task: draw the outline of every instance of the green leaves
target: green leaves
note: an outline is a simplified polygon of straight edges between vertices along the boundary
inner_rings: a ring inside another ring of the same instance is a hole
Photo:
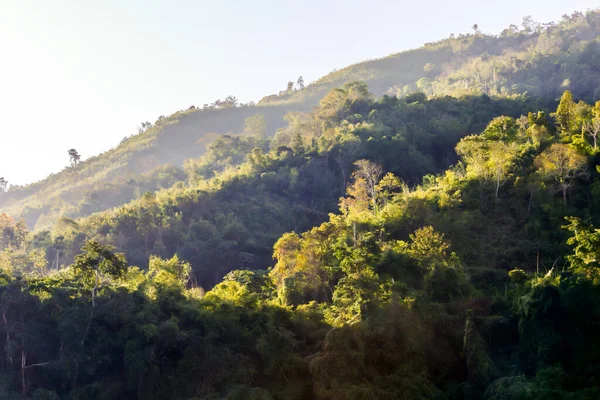
[[[571,92],[568,90],[563,93],[556,112],[556,117],[558,125],[559,130],[563,136],[567,136],[571,134],[575,131],[576,118],[575,109],[575,103]]]
[[[600,229],[596,229],[582,222],[580,218],[572,217],[564,217],[570,223],[563,227],[573,234],[566,242],[573,247],[573,253],[567,257],[571,264],[571,268],[575,271],[587,272],[596,274],[600,274]]]
[[[515,161],[518,155],[519,149],[516,140],[518,133],[518,127],[516,122],[513,118],[507,117],[498,117],[492,121],[481,135],[473,135],[463,138],[456,147],[456,151],[466,162],[468,176],[479,180],[484,184],[490,181],[494,183],[495,189],[495,196],[498,197],[499,189],[507,180],[515,168]]]
[[[562,191],[565,206],[567,202],[567,191],[577,179],[587,175],[587,158],[581,154],[572,146],[565,144],[555,143],[535,158],[535,164],[538,172],[542,178],[553,183],[557,186],[558,191]]]
[[[122,253],[113,253],[111,246],[103,245],[96,241],[92,240],[86,243],[82,248],[80,254],[75,257],[75,261],[72,267],[76,274],[82,277],[83,281],[91,285],[97,285],[101,276],[106,276],[114,279],[118,279],[122,277],[126,274],[128,268],[125,257]]]
[[[493,119],[488,125],[482,134],[482,136],[489,140],[508,142],[514,141],[516,139],[519,129],[517,123],[514,118],[509,117],[505,116],[501,116]]]

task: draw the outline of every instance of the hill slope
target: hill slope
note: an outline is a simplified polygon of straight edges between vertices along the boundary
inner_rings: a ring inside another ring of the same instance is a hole
[[[0,218],[0,293],[2,312],[0,357],[1,395],[2,399],[235,399],[320,400],[357,399],[489,400],[504,399],[598,399],[600,308],[600,213],[600,151],[592,135],[582,135],[582,127],[600,125],[600,104],[576,103],[567,90],[554,115],[534,111],[520,118],[496,116],[480,134],[463,137],[456,148],[463,162],[411,189],[394,174],[423,173],[440,142],[447,145],[458,138],[434,131],[441,121],[469,123],[484,111],[500,114],[522,104],[522,100],[493,100],[486,96],[426,100],[356,97],[360,83],[332,91],[327,98],[345,93],[347,97],[336,111],[322,105],[315,113],[327,127],[318,140],[279,146],[265,154],[259,146],[252,150],[244,166],[211,179],[212,188],[175,188],[71,225],[71,234],[54,244],[85,240],[72,265],[57,271],[47,269],[36,248],[44,241],[44,235],[26,235],[23,225]],[[235,270],[206,293],[194,284],[196,268],[216,260],[215,272],[239,240],[249,245],[270,233],[320,207],[336,194],[348,162],[362,156],[369,158],[356,161],[338,211],[307,231],[299,224],[278,238],[273,247],[274,267],[267,271]],[[191,265],[178,256],[151,257],[145,271],[128,265],[123,254],[97,240],[110,240],[134,250],[152,246],[154,255],[182,240],[189,247],[181,255],[200,255]],[[394,123],[398,133],[387,137]]]
[[[49,181],[58,191],[69,178],[76,185],[79,177],[125,179],[170,188],[151,193],[130,193],[139,198],[119,207],[76,219],[62,218],[52,231],[29,232],[24,223],[0,214],[0,359],[0,399],[273,399],[282,400],[401,399],[446,400],[555,399],[599,399],[600,233],[600,97],[586,103],[565,90],[556,107],[553,91],[566,85],[584,93],[594,91],[594,67],[582,51],[595,45],[570,39],[569,48],[557,53],[557,64],[532,64],[531,75],[507,74],[505,79],[543,79],[536,98],[510,94],[490,96],[470,87],[474,94],[457,97],[419,94],[375,97],[362,82],[352,82],[328,91],[311,112],[287,115],[285,126],[271,138],[264,137],[261,119],[244,135],[224,135],[213,142],[203,156],[184,163],[183,169],[164,165],[148,173],[155,154],[172,163],[196,150],[172,141],[182,137],[194,148],[200,112],[193,109],[159,121],[158,125],[92,162],[107,166],[104,172],[84,163]],[[463,81],[431,80],[442,91],[465,90]],[[218,110],[221,116],[255,113],[259,106]],[[99,207],[102,199],[89,198],[76,210],[84,215]],[[298,92],[270,98],[281,111]],[[465,78],[490,91],[490,82],[475,74]],[[125,169],[148,174],[146,178],[118,176]],[[588,23],[587,15],[567,19],[563,25]],[[566,83],[562,69],[578,79]],[[68,189],[56,199],[70,202]],[[481,54],[473,63],[488,65]]]
[[[331,89],[353,80],[364,80],[375,95],[388,94],[402,96],[418,90],[430,95],[475,95],[483,93],[494,96],[508,96],[526,93],[530,96],[539,96],[551,101],[568,88],[579,98],[589,100],[600,92],[600,49],[597,38],[600,33],[600,15],[597,11],[584,14],[576,13],[555,24],[540,25],[531,22],[522,28],[510,27],[497,37],[478,33],[449,38],[417,49],[353,65],[330,74],[300,90],[265,97],[255,106],[219,105],[202,109],[192,108],[158,120],[150,129],[125,141],[117,147],[35,184],[13,188],[0,196],[0,210],[16,218],[23,218],[29,227],[37,230],[50,227],[61,217],[78,217],[117,206],[139,197],[145,192],[167,187],[184,178],[180,169],[185,159],[197,157],[204,153],[206,144],[218,134],[243,132],[245,119],[256,114],[264,116],[268,134],[273,135],[283,124],[283,116],[290,111],[309,111]]]

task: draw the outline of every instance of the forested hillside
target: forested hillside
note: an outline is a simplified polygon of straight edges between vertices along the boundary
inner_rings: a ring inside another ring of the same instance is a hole
[[[600,33],[600,15],[597,11],[566,16],[558,23],[540,24],[525,17],[522,26],[511,26],[497,36],[487,35],[476,29],[471,34],[454,36],[413,50],[353,65],[332,73],[304,87],[304,83],[292,84],[278,94],[264,97],[257,105],[250,104],[240,105],[233,96],[199,107],[191,107],[167,117],[160,116],[154,123],[144,123],[144,132],[128,139],[115,148],[31,185],[12,188],[0,197],[0,212],[5,212],[15,218],[23,218],[30,229],[48,229],[62,217],[74,218],[109,209],[138,198],[146,192],[169,187],[181,178],[181,167],[186,159],[200,157],[208,144],[220,134],[238,134],[245,131],[245,119],[258,115],[264,118],[264,132],[271,137],[284,123],[284,115],[289,112],[308,112],[332,89],[357,80],[366,82],[371,92],[378,96],[385,94],[402,97],[418,90],[430,96],[448,95],[458,96],[483,94],[506,97],[525,94],[531,97],[543,97],[548,103],[568,89],[577,97],[589,101],[598,97],[600,54],[597,38]]]
[[[345,99],[333,110],[325,100],[313,118],[323,118],[325,131],[306,144],[306,137],[295,130],[290,147],[282,143],[267,153],[260,138],[242,166],[206,181],[201,178],[211,157],[196,165],[197,188],[182,187],[148,196],[117,211],[70,224],[68,236],[54,236],[54,246],[83,245],[70,266],[56,271],[49,267],[43,252],[47,234],[30,234],[24,225],[4,217],[1,240],[5,250],[0,254],[2,313],[2,398],[68,399],[218,399],[467,399],[594,399],[598,397],[598,352],[595,345],[600,307],[598,252],[600,248],[598,181],[597,135],[600,124],[600,103],[575,102],[567,90],[554,113],[530,112],[520,117],[496,116],[479,133],[459,139],[456,150],[461,160],[440,174],[426,176],[421,185],[408,185],[412,173],[423,173],[435,161],[404,137],[384,135],[386,124],[360,120],[358,110],[392,124],[398,115],[431,111],[419,126],[426,127],[448,117],[441,110],[473,112],[478,104],[487,112],[509,113],[519,103],[484,98],[423,100],[370,99],[362,84],[352,84],[331,94],[360,92],[364,95]],[[298,231],[282,234],[273,246],[273,267],[258,270],[240,269],[228,273],[208,292],[197,285],[207,272],[221,276],[232,246],[266,240],[258,235],[288,228],[269,219],[272,212],[286,216]],[[133,240],[152,250],[147,268],[134,267],[109,242]],[[154,255],[184,231],[191,250],[205,246],[202,258],[186,262],[186,252],[164,258]],[[297,206],[325,208],[336,186],[346,187],[337,212],[310,220],[311,213]],[[244,139],[230,139],[228,150],[243,148]],[[431,135],[428,147],[452,139]],[[128,226],[142,229],[139,235],[116,230]],[[303,201],[294,196],[294,185],[302,187]],[[318,175],[309,171],[313,162],[320,166]],[[327,173],[327,158],[338,168]],[[217,204],[196,209],[196,203]]]
[[[225,137],[214,142],[206,155],[198,160],[186,163],[187,183],[182,182],[167,190],[146,194],[139,200],[118,208],[79,220],[62,219],[52,234],[45,231],[37,234],[37,248],[44,251],[50,263],[59,250],[58,264],[69,265],[85,241],[92,239],[115,245],[135,265],[146,268],[150,254],[168,258],[174,254],[191,263],[198,285],[211,288],[229,271],[240,267],[263,268],[270,263],[273,244],[281,234],[291,230],[303,231],[324,221],[329,213],[336,210],[339,197],[343,195],[355,161],[366,158],[375,160],[410,184],[420,181],[422,176],[442,170],[456,161],[454,147],[464,134],[481,130],[493,116],[503,114],[517,116],[528,105],[524,100],[493,100],[489,97],[443,98],[427,100],[421,95],[399,99],[387,97],[375,101],[363,83],[352,83],[330,93],[312,114],[296,114],[272,140],[255,136]]]
[[[43,182],[1,194],[13,215],[0,214],[0,399],[62,400],[96,399],[269,400],[422,399],[523,400],[600,398],[600,228],[600,96],[594,58],[600,27],[600,13],[567,16],[557,25],[540,26],[529,20],[494,37],[479,33],[448,39],[411,52],[349,67],[301,90],[282,93],[254,106],[217,105],[201,110],[191,109],[143,127],[147,130],[93,160],[77,164]],[[86,188],[99,182],[106,186],[92,195]],[[217,122],[232,124],[218,136]],[[27,208],[26,219],[19,219],[17,210]]]

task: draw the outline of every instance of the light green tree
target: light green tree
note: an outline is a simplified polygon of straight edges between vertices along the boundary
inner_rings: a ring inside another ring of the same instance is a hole
[[[513,142],[509,142],[490,140],[486,140],[479,136],[468,136],[460,141],[456,148],[457,153],[464,159],[467,165],[467,176],[480,180],[483,185],[490,180],[494,180],[495,192],[495,196],[498,198],[499,188],[505,183],[514,167],[514,162],[518,154],[518,146]]]
[[[587,159],[571,146],[557,143],[553,145],[536,157],[534,162],[537,167],[538,173],[545,179],[554,181],[559,191],[562,191],[565,206],[567,202],[567,192],[575,180],[586,175],[587,171]]]

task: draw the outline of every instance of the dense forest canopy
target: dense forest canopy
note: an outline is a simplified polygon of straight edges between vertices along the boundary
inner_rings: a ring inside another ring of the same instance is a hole
[[[310,85],[291,82],[286,90],[255,105],[238,105],[234,97],[143,125],[143,132],[91,161],[72,160],[70,168],[39,183],[0,193],[7,212],[0,215],[0,399],[340,399],[596,399],[600,397],[600,351],[596,343],[600,328],[600,204],[600,101],[596,57],[600,13],[588,12],[564,17],[558,24],[539,25],[530,19],[495,36],[476,33],[447,39],[413,51],[349,67]],[[236,126],[220,132],[213,127],[226,121]]]

